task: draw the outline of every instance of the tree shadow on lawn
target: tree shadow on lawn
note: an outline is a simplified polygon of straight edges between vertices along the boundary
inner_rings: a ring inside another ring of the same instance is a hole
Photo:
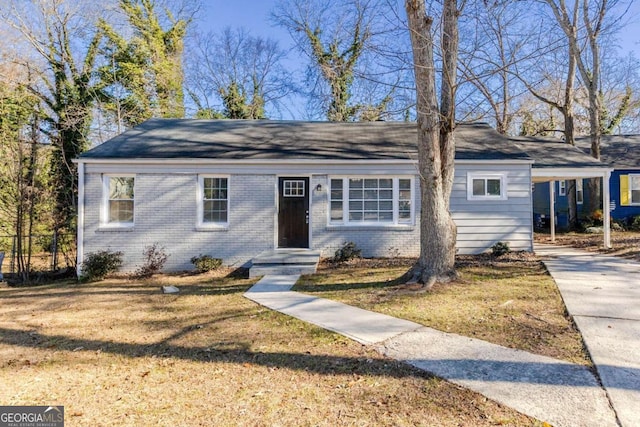
[[[292,289],[293,291],[300,292],[307,292],[311,293],[316,292],[325,292],[370,289],[386,289],[393,286],[396,286],[402,283],[402,278],[398,278],[390,280],[382,281],[348,283],[319,284],[310,282],[305,282],[303,277],[300,283],[296,284]]]
[[[154,283],[151,278],[147,283],[123,282],[113,284],[101,282],[91,283],[74,283],[52,284],[34,287],[9,288],[0,293],[0,301],[4,299],[39,298],[49,298],[53,295],[57,297],[63,297],[101,295],[153,295],[162,293],[161,287],[167,285],[161,279]],[[223,283],[216,283],[188,284],[183,286],[176,284],[181,292],[170,295],[176,297],[182,295],[226,295],[246,292],[254,283],[239,283],[232,281]]]
[[[477,280],[503,280],[521,278],[525,273],[529,275],[536,274],[547,275],[543,262],[531,255],[524,256],[515,252],[502,257],[497,257],[487,254],[458,256],[456,260],[456,268],[461,275],[450,283],[468,284],[470,279]],[[367,276],[365,269],[361,278],[354,274],[350,277],[354,280],[350,283],[330,283],[322,284],[316,282],[332,275],[331,271],[320,273],[314,276],[304,277],[291,289],[300,292],[334,292],[354,290],[379,289],[384,289],[388,290],[406,284],[406,271],[401,272],[393,279],[366,282]]]
[[[54,349],[58,352],[69,351],[80,351],[107,353],[133,358],[156,357],[175,358],[202,363],[219,362],[249,366],[254,365],[272,368],[286,368],[327,375],[340,374],[355,374],[387,376],[397,378],[412,376],[428,378],[433,377],[421,371],[391,360],[356,357],[343,357],[327,355],[313,355],[308,352],[295,353],[279,352],[256,352],[250,350],[251,342],[219,342],[207,347],[190,347],[168,344],[167,341],[184,336],[202,324],[187,326],[168,338],[151,345],[75,338],[62,335],[47,335],[38,332],[6,328],[0,328],[0,344],[38,349]],[[64,353],[59,353],[62,358]]]
[[[55,349],[59,351],[86,351],[116,354],[133,358],[140,357],[169,357],[198,362],[218,362],[243,365],[248,367],[254,365],[272,368],[284,368],[326,375],[352,374],[400,378],[411,377],[434,378],[433,375],[393,360],[356,357],[345,357],[305,353],[277,352],[268,353],[251,351],[249,343],[225,343],[226,348],[200,347],[189,347],[167,344],[165,340],[149,345],[73,338],[61,335],[47,335],[37,332],[4,328],[0,328],[0,344],[30,348]],[[472,378],[483,372],[492,372],[490,377],[482,376],[481,380],[490,381],[588,387],[598,386],[594,381],[578,375],[574,380],[567,382],[567,378],[545,375],[512,375],[513,371],[523,372],[530,371],[543,372],[547,369],[566,369],[567,363],[554,363],[508,362],[495,360],[467,359],[447,359],[445,360],[428,360],[432,363],[454,367],[464,364],[469,365],[469,374]],[[607,369],[615,370],[626,377],[640,376],[640,369],[611,366],[606,365]],[[627,382],[619,387],[640,391],[640,385],[631,385]],[[177,334],[187,333],[192,325]],[[466,378],[465,373],[455,378]],[[420,360],[411,360],[412,364]]]

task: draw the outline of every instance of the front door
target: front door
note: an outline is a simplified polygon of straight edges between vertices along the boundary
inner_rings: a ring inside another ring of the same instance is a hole
[[[283,248],[309,248],[309,178],[285,177],[279,179],[279,201],[278,224],[278,247]]]

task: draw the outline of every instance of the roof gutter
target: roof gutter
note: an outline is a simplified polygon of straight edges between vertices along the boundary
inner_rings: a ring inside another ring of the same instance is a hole
[[[417,160],[407,159],[296,159],[285,160],[277,159],[212,159],[190,158],[158,158],[154,159],[140,158],[79,158],[72,161],[77,164],[123,164],[121,163],[144,165],[160,164],[166,165],[256,165],[293,164],[291,163],[306,165],[348,165],[352,164],[371,165],[413,165],[417,164]],[[467,159],[457,159],[454,163],[461,164],[494,164],[497,162],[503,164],[532,164],[535,162],[531,159],[485,159],[481,160]]]

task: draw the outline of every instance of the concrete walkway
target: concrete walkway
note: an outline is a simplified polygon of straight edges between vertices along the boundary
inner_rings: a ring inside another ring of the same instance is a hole
[[[411,322],[353,307],[337,302],[290,291],[299,276],[265,276],[244,295],[262,305],[346,336],[366,345],[373,345],[379,352],[482,394],[489,398],[556,427],[569,426],[617,426],[616,417],[598,380],[586,367],[497,345],[471,338],[442,332]]]
[[[602,383],[605,388],[622,426],[640,426],[640,263],[604,255],[591,253],[567,247],[540,245],[535,248],[536,252],[543,260],[548,270],[556,282],[569,312],[573,318],[582,335]]]

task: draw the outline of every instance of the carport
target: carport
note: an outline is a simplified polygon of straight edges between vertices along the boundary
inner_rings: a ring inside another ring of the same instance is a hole
[[[531,171],[533,184],[549,182],[550,229],[552,242],[555,241],[555,181],[597,178],[602,180],[602,195],[604,242],[604,248],[611,248],[610,215],[610,189],[609,182],[611,173],[613,169],[588,155],[579,149],[562,142],[551,141],[546,139],[518,138],[516,144],[534,160]]]

